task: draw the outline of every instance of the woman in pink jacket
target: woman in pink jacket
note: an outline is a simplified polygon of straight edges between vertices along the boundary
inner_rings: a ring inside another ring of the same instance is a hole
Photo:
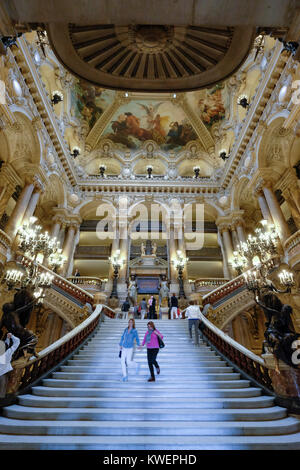
[[[156,360],[157,355],[159,351],[159,345],[157,336],[160,336],[161,339],[163,339],[163,335],[156,329],[154,324],[151,320],[147,324],[148,330],[145,335],[143,341],[142,346],[147,345],[147,354],[148,364],[151,376],[148,380],[149,383],[155,381],[154,369],[154,365],[158,374],[160,374],[160,368]]]

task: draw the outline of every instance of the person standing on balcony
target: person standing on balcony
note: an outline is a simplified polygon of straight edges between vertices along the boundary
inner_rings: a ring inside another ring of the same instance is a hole
[[[136,366],[136,374],[140,373],[139,372],[140,364],[134,361],[133,360],[133,350],[135,340],[139,349],[141,349],[140,344],[138,333],[135,327],[135,319],[130,319],[128,323],[128,327],[124,331],[119,344],[120,348],[121,359],[121,363],[123,376],[122,381],[127,383],[128,379],[127,367],[132,366]]]
[[[156,360],[157,355],[159,351],[159,345],[158,336],[163,340],[163,335],[156,329],[154,323],[150,320],[147,325],[148,330],[145,335],[141,346],[147,345],[147,354],[148,364],[151,376],[148,380],[149,383],[155,381],[154,368],[153,366],[155,366],[158,376],[160,373],[160,369],[159,365]]]
[[[190,338],[192,341],[192,328],[194,327],[195,342],[195,346],[199,344],[199,333],[200,313],[201,313],[199,305],[195,305],[194,301],[189,301],[189,306],[186,310],[185,315],[187,319],[188,317],[188,323]]]
[[[176,319],[177,318],[178,310],[178,300],[174,292],[170,300],[170,309],[171,307],[170,314],[170,318],[172,319]],[[174,318],[173,317],[174,315]]]

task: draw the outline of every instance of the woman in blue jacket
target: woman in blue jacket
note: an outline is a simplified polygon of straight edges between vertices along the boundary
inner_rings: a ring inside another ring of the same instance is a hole
[[[124,382],[128,381],[127,367],[132,366],[136,366],[136,372],[138,375],[140,364],[132,360],[133,352],[134,342],[135,340],[139,349],[141,349],[140,344],[138,333],[135,327],[135,319],[130,319],[128,323],[128,327],[124,331],[119,344],[121,352],[121,361],[123,377],[122,381]]]

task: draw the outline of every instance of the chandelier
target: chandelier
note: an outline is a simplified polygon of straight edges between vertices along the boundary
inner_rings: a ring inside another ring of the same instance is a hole
[[[259,227],[255,229],[255,235],[249,235],[246,241],[237,246],[238,250],[233,253],[232,265],[237,271],[239,275],[246,269],[248,270],[244,274],[247,289],[258,295],[259,291],[264,288],[275,291],[279,293],[286,293],[291,291],[291,288],[294,284],[294,278],[292,273],[286,270],[281,271],[278,275],[280,284],[284,287],[284,290],[278,290],[268,278],[277,265],[280,258],[278,251],[279,243],[279,236],[274,224],[268,224],[267,220],[262,220]]]
[[[48,265],[55,270],[63,264],[65,260],[56,238],[51,238],[47,232],[42,233],[42,226],[35,225],[36,217],[31,217],[28,223],[23,224],[18,230],[19,242],[18,247],[23,256],[22,262],[12,261],[7,263],[2,283],[6,283],[8,290],[31,289],[35,298],[42,301],[43,297],[44,289],[51,287],[55,275],[49,271],[45,271],[38,262],[38,258],[48,258]]]

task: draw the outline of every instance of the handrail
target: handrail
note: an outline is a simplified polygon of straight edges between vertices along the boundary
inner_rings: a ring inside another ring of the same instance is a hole
[[[19,386],[14,392],[20,391],[27,387],[62,361],[67,356],[75,350],[94,330],[98,324],[103,309],[103,305],[97,305],[95,311],[85,320],[71,331],[43,350],[39,352],[38,357],[31,360],[25,364],[21,361],[13,363],[14,369],[9,373],[9,378],[13,378],[17,375],[19,379],[18,382]],[[20,370],[23,369],[23,373],[19,374]]]
[[[201,313],[200,315],[200,319],[202,323],[202,330],[203,334],[212,344],[221,353],[237,366],[240,369],[263,386],[269,390],[273,390],[272,383],[268,373],[268,369],[265,364],[264,360],[240,344],[214,325]]]
[[[222,285],[208,293],[203,296],[203,305],[208,304],[208,303],[212,305],[216,302],[227,296],[236,290],[244,286],[245,286],[245,280],[243,274],[242,274]]]

